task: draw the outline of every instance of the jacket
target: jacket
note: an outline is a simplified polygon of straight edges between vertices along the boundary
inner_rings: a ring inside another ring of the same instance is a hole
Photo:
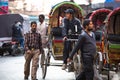
[[[63,29],[62,33],[63,37],[68,35],[69,34],[69,30],[71,30],[71,34],[77,33],[81,33],[81,31],[82,29],[80,20],[76,18],[73,18],[71,21],[65,18],[63,20]],[[77,31],[76,33],[76,28],[75,28],[77,25]]]

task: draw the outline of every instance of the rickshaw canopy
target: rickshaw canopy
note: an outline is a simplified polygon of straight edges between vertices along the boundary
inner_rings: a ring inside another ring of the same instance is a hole
[[[23,23],[23,19],[24,20],[22,16],[19,14],[6,14],[4,15],[0,15],[0,25],[1,23],[0,28],[0,38],[3,37],[11,37],[12,33],[12,25],[16,22],[14,21],[18,21],[22,23]]]
[[[49,26],[48,33],[50,33],[51,28],[56,27],[58,27],[62,25],[62,19],[64,18],[65,14],[65,10],[68,9],[73,9],[75,13],[74,12],[74,16],[81,20],[82,23],[84,13],[82,8],[80,6],[73,2],[65,1],[60,3],[59,3],[52,7],[52,8],[49,14]]]
[[[91,20],[92,20],[96,28],[96,26],[101,26],[106,18],[107,16],[112,10],[103,8],[104,9],[100,9],[93,11],[89,18]]]
[[[52,7],[50,14],[51,15],[53,15],[57,9],[59,9],[62,5],[63,7],[68,6],[68,8],[73,8],[71,7],[76,8],[78,9],[76,10],[79,10],[83,17],[84,12],[83,14],[83,9],[77,4],[73,2],[65,1],[60,3],[59,3]]]
[[[120,14],[120,7],[115,9],[108,15],[108,21],[110,21],[110,18],[115,15]]]
[[[108,31],[108,34],[115,34],[120,35],[120,7],[115,9],[108,15],[107,19],[106,17],[106,22],[108,22],[108,28],[107,26]]]

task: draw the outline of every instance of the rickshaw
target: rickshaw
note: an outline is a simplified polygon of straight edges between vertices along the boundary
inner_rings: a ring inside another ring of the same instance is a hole
[[[120,61],[120,7],[115,9],[108,15],[107,19],[106,17],[107,32],[107,42],[106,46],[107,44],[106,51],[108,57],[107,59],[108,65],[108,71],[114,70],[115,71],[119,71],[120,67],[119,65]],[[108,73],[108,78],[110,78],[109,74]]]
[[[112,10],[108,9],[102,8],[103,9],[99,9],[94,11],[89,14],[88,15],[87,17],[91,20],[93,21],[94,27],[94,31],[96,39],[97,54],[97,58],[96,56],[97,61],[96,64],[97,62],[97,67],[99,70],[100,73],[102,71],[100,70],[104,67],[103,66],[106,62],[106,57],[104,56],[107,56],[103,53],[105,53],[105,40],[106,30],[104,22],[106,18],[111,11]]]
[[[41,77],[45,78],[47,70],[47,66],[50,65],[50,56],[52,55],[55,60],[62,60],[63,54],[63,46],[64,48],[63,44],[62,31],[62,24],[61,26],[62,22],[62,18],[64,18],[65,14],[65,10],[69,8],[73,9],[75,12],[75,16],[82,21],[83,17],[83,11],[81,7],[75,3],[67,1],[65,1],[60,3],[59,3],[52,7],[52,8],[49,15],[49,21],[48,32],[47,36],[48,34],[48,44],[49,44],[45,51],[46,51],[45,55],[44,64],[42,66],[43,72],[43,76]]]

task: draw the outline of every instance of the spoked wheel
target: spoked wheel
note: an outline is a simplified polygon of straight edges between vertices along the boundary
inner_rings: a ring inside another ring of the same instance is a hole
[[[74,69],[75,69],[74,74],[75,72],[75,77],[77,77],[80,72],[82,67],[81,64],[80,60],[80,56],[81,55],[77,54],[73,57]]]
[[[49,59],[48,52],[47,50],[49,49],[44,49],[44,52],[41,56],[41,62],[42,74],[42,78],[45,79],[47,71],[47,67],[49,63]]]
[[[42,54],[41,57],[41,64],[42,74],[42,78],[45,79],[47,70],[47,59],[45,58],[45,54]]]

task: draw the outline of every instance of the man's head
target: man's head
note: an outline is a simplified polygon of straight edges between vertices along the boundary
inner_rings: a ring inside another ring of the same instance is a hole
[[[45,17],[42,13],[41,15],[40,13],[39,18],[40,23],[43,23],[45,19]]]
[[[74,17],[74,10],[72,9],[68,9],[65,11],[65,15],[67,19],[70,19]]]
[[[18,27],[22,26],[21,22],[17,21],[15,21],[15,26]]]
[[[32,23],[31,21],[31,31],[35,33],[37,28],[37,24],[34,20]]]
[[[93,22],[91,20],[87,19],[85,19],[83,23],[83,25],[84,29],[88,31],[92,31],[94,27],[93,24]]]

